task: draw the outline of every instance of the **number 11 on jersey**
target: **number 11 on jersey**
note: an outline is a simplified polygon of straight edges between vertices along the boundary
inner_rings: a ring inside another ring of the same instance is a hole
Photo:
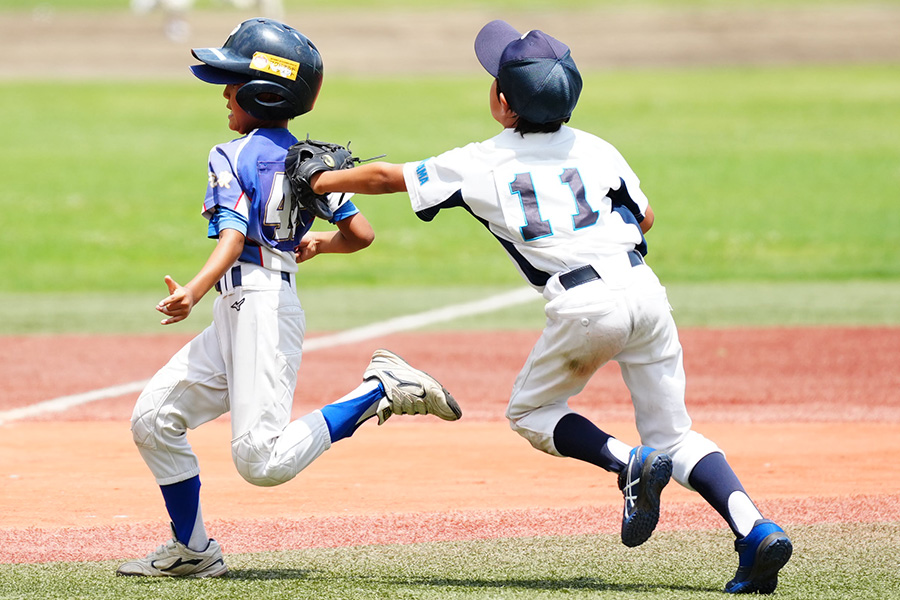
[[[539,199],[531,173],[517,173],[509,186],[511,193],[518,196],[525,219],[525,224],[519,228],[524,241],[531,241],[553,235],[553,229],[550,220],[542,218],[542,212],[552,218],[554,214],[566,214],[571,216],[573,230],[578,230],[595,224],[600,214],[591,208],[586,199],[584,185],[578,170],[574,168],[565,168],[558,177],[558,189],[542,189],[540,201],[544,211],[539,207]],[[568,187],[568,192],[563,191]]]

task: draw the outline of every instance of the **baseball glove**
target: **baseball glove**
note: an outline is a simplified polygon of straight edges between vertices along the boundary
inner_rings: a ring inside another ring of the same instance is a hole
[[[314,194],[309,179],[318,172],[352,168],[359,161],[345,146],[314,140],[308,138],[296,143],[289,149],[285,161],[285,173],[293,195],[302,207],[311,211],[319,218],[330,220],[333,216],[335,210],[344,202],[345,194]]]

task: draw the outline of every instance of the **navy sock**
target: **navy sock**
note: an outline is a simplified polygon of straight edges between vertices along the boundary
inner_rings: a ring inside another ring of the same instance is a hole
[[[616,458],[607,448],[607,442],[613,437],[598,428],[587,419],[577,413],[570,413],[563,417],[557,424],[553,433],[553,440],[557,451],[564,456],[588,462],[611,472],[618,473],[624,469],[625,464]]]
[[[189,543],[196,522],[199,505],[199,493],[201,485],[199,475],[174,484],[160,486],[171,521],[175,530],[176,539],[186,545]]]
[[[320,409],[328,427],[332,443],[352,435],[362,422],[375,415],[374,411],[367,415],[374,404],[383,398],[385,394],[383,386],[379,383],[375,388],[357,397],[325,406]]]
[[[702,458],[694,467],[688,479],[689,484],[724,518],[736,535],[740,536],[729,508],[729,498],[736,492],[746,493],[742,485],[722,453],[714,452]]]

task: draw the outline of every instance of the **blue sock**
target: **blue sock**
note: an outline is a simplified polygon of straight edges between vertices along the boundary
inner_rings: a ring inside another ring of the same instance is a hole
[[[328,427],[332,443],[351,436],[362,423],[369,418],[375,416],[374,405],[386,396],[384,389],[380,381],[372,388],[372,382],[368,382],[340,401],[325,406],[320,409]]]
[[[625,463],[615,457],[608,449],[607,442],[613,437],[598,428],[586,418],[576,413],[570,413],[561,418],[554,429],[553,436],[553,442],[558,452],[564,456],[581,460],[593,464],[611,472],[618,473],[624,469]]]
[[[176,539],[186,545],[190,542],[194,527],[196,522],[199,505],[199,494],[201,483],[198,475],[188,479],[174,484],[160,486],[168,512],[175,530]]]

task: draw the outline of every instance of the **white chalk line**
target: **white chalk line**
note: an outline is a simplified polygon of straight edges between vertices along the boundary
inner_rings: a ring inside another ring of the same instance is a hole
[[[409,315],[393,318],[356,328],[304,341],[304,352],[340,346],[462,318],[495,311],[540,298],[532,288],[521,288],[475,301],[462,303]],[[62,412],[71,408],[102,400],[141,392],[149,380],[141,380],[78,394],[64,396],[27,406],[0,412],[0,425],[19,420],[54,413]]]

